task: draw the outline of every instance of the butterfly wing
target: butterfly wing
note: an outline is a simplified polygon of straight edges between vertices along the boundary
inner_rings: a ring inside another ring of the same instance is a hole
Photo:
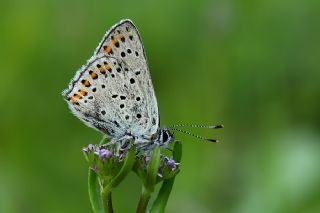
[[[146,56],[141,38],[137,29],[134,25],[131,20],[126,19],[121,21],[117,24],[112,27],[105,35],[101,42],[96,49],[95,54],[103,53],[105,55],[113,57],[122,62],[128,66],[130,71],[135,74],[139,82],[141,89],[141,93],[143,93],[147,104],[148,109],[149,117],[153,126],[149,126],[152,130],[150,131],[155,132],[159,127],[159,119],[158,106],[152,82],[146,58]]]
[[[138,32],[130,20],[125,20],[113,27],[106,35],[93,56],[86,65],[81,68],[71,82],[68,89],[64,91],[64,96],[67,101],[72,112],[89,126],[99,130],[104,133],[116,137],[121,137],[127,134],[138,136],[150,137],[157,132],[159,125],[159,120],[157,103],[148,69],[144,51]]]

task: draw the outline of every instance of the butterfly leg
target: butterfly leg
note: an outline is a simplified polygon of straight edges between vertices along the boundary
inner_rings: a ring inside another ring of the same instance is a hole
[[[153,150],[153,149],[156,145],[155,143],[151,142],[149,142],[151,141],[146,139],[140,138],[135,141],[135,145],[137,149],[138,150],[146,152],[149,152]]]
[[[133,136],[127,135],[124,136],[119,138],[112,138],[110,142],[104,145],[107,147],[111,147],[115,152],[115,153],[119,154],[127,152],[131,147],[130,144],[130,142],[133,138]]]

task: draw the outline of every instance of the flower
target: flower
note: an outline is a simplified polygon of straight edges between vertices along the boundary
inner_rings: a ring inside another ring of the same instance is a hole
[[[158,169],[158,171],[157,175],[161,178],[163,177],[162,170],[160,166]]]
[[[113,155],[114,154],[110,151],[106,149],[97,147],[95,152],[93,153],[97,155],[98,155],[101,160],[103,160],[107,158],[111,158]]]
[[[98,174],[99,177],[103,179],[107,178],[108,179],[114,177],[120,170],[123,164],[123,157],[125,157],[125,154],[124,156],[120,155],[119,154],[116,149],[113,149],[113,146],[105,145],[95,145],[89,144],[88,146],[82,149],[82,150],[91,170]]]
[[[176,168],[178,164],[172,159],[169,159],[168,157],[167,162],[167,166],[173,170],[176,169]]]
[[[91,144],[88,145],[88,146],[82,149],[83,152],[87,152],[95,149],[95,146]]]
[[[149,156],[145,156],[145,160],[146,164],[147,165],[151,159],[151,157]]]
[[[98,170],[95,164],[90,167],[91,169],[92,170],[97,173],[98,171]]]

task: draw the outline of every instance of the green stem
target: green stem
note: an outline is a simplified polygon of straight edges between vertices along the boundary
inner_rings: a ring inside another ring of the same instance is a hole
[[[158,170],[160,162],[160,146],[156,146],[152,152],[152,155],[147,167],[147,174],[145,180],[144,180],[141,194],[136,213],[145,213],[147,209],[150,198],[156,184],[156,179],[158,174]]]
[[[104,211],[107,213],[111,213],[115,212],[113,210],[112,201],[111,190],[104,190],[101,194],[102,199],[103,201]]]
[[[162,185],[158,193],[158,195],[151,208],[150,212],[153,213],[161,213],[165,212],[165,208],[171,192],[175,179],[175,177],[163,181]],[[182,147],[181,142],[177,142],[174,144],[173,159],[176,161],[174,162],[180,163],[181,161],[182,151]]]
[[[145,213],[151,196],[151,192],[148,190],[147,190],[143,185],[142,190],[139,201],[136,213]]]
[[[115,177],[110,180],[110,182],[105,185],[101,193],[101,195],[105,212],[109,213],[113,213],[112,202],[111,196],[111,192],[113,188],[120,184],[120,183],[127,175],[131,170],[133,166],[134,162],[135,154],[135,149],[133,145],[133,140],[131,144],[131,149],[129,150],[125,159],[122,167],[119,172]]]
[[[92,170],[93,169],[89,168],[88,175],[88,185],[89,197],[93,212],[98,213],[104,213],[104,211],[103,202],[100,196],[100,188],[99,179],[97,173]],[[106,138],[103,138],[99,143],[99,145],[109,142],[107,141],[111,139]]]
[[[132,141],[130,150],[128,152],[124,161],[124,163],[118,174],[113,178],[111,180],[107,185],[106,188],[112,189],[120,184],[120,183],[128,174],[131,170],[134,164],[135,156],[135,148]]]
[[[161,213],[165,212],[165,208],[174,183],[175,177],[172,178],[167,180],[164,180],[160,189],[158,193],[158,195],[151,208],[150,213]]]
[[[152,152],[152,155],[147,167],[147,174],[145,183],[145,188],[152,193],[154,190],[154,186],[155,186],[158,173],[158,170],[160,162],[160,148],[158,145],[157,148],[156,146]]]
[[[88,183],[89,197],[93,211],[93,212],[98,213],[104,213],[104,210],[103,203],[100,196],[100,186],[98,180],[98,175],[90,168],[89,167],[88,178]]]

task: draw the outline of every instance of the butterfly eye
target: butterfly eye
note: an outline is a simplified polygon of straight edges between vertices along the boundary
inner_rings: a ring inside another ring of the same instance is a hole
[[[164,141],[164,142],[168,140],[168,136],[167,132],[163,132],[162,137],[162,141]]]

